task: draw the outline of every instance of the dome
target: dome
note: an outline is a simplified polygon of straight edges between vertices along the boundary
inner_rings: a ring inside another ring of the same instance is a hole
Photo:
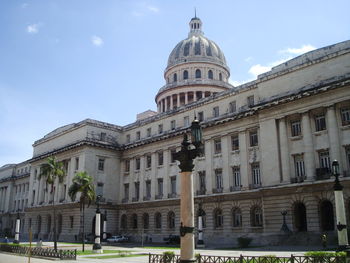
[[[225,57],[223,53],[215,42],[205,37],[201,29],[202,22],[199,18],[195,17],[190,20],[190,32],[187,38],[179,42],[172,51],[168,59],[167,69],[179,64],[191,62],[204,62],[213,63],[221,66],[229,70],[227,66]]]

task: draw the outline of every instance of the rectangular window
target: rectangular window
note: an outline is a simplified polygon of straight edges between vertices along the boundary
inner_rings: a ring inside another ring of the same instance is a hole
[[[105,159],[99,158],[98,163],[98,170],[100,171],[104,171]]]
[[[158,134],[162,134],[163,132],[163,124],[159,124],[158,127]]]
[[[79,170],[79,157],[76,157],[75,160],[75,171]]]
[[[254,131],[250,131],[249,133],[250,141],[250,145],[251,147],[256,146],[258,146],[258,134],[256,130]]]
[[[240,167],[236,166],[234,167],[232,167],[233,177],[233,184],[235,188],[239,187],[241,186],[241,182]]]
[[[130,170],[130,160],[125,160],[124,162],[125,168],[125,172],[127,172],[127,174]]]
[[[251,165],[252,171],[252,179],[253,183],[255,186],[260,185],[261,185],[261,178],[260,171],[260,167],[259,163],[255,163]]]
[[[292,137],[296,136],[300,136],[301,134],[301,125],[300,120],[296,120],[298,121],[292,121],[291,124],[291,133]]]
[[[100,136],[100,140],[103,141],[107,140],[106,139],[106,133],[102,132],[101,132]]]
[[[189,116],[185,116],[184,119],[184,127],[188,127],[190,125]]]
[[[171,163],[175,163],[176,161],[175,157],[176,159],[176,149],[172,149],[170,150],[171,158]]]
[[[148,128],[147,131],[147,137],[151,137],[151,128]]]
[[[297,177],[304,177],[305,175],[305,167],[302,153],[294,156],[295,173],[296,178]]]
[[[171,194],[176,194],[176,176],[172,176],[171,178],[170,176],[171,184]]]
[[[350,108],[345,108],[341,109],[341,114],[342,124],[343,126],[348,125],[350,124]]]
[[[253,107],[254,105],[254,95],[247,97],[247,101],[248,107]]]
[[[135,159],[135,170],[140,170],[140,158],[139,157]]]
[[[141,135],[140,131],[137,131],[136,134],[136,140],[140,140],[141,139]]]
[[[173,120],[171,122],[171,130],[175,130],[176,128],[176,122],[177,121]]]
[[[151,168],[151,162],[152,160],[151,155],[147,155],[146,158],[146,168]]]
[[[205,171],[200,171],[198,172],[199,178],[199,189],[201,192],[205,192],[206,190],[206,175]]]
[[[135,194],[134,192],[135,195],[134,196],[137,202],[139,199],[140,190],[140,186],[139,182],[135,182],[134,184],[135,190]]]
[[[158,164],[159,166],[163,165],[163,160],[164,162],[163,157],[163,151],[159,152],[158,153]]]
[[[151,197],[151,180],[147,180],[146,183],[146,197],[149,198]]]
[[[198,113],[198,121],[201,122],[204,120],[204,113],[205,112],[201,111],[199,112]]]
[[[127,201],[129,197],[129,184],[127,183],[125,184],[124,185],[124,197]]]
[[[214,142],[214,153],[217,154],[221,153],[221,138],[217,138],[219,139],[215,139]]]
[[[131,139],[130,138],[130,134],[127,134],[126,137],[126,143],[130,143]]]
[[[100,182],[97,183],[96,192],[96,196],[99,195],[103,196],[103,188],[104,184]]]
[[[222,169],[215,169],[215,179],[216,189],[218,190],[222,190],[223,188],[223,182],[222,173]]]
[[[236,111],[236,101],[233,101],[229,103],[229,112],[231,113],[235,113]]]
[[[218,117],[219,115],[219,107],[217,106],[213,108],[213,117]]]
[[[159,178],[157,182],[158,184],[158,196],[162,196],[163,194],[163,179],[161,178]]]
[[[321,151],[320,153],[319,151],[319,156],[320,168],[326,168],[330,169],[331,165],[330,166],[330,161],[329,152],[327,151]]]
[[[232,151],[239,150],[239,138],[238,134],[234,134],[236,135],[232,135],[231,138],[231,143]]]
[[[315,117],[315,125],[316,131],[321,131],[326,129],[326,124],[325,115],[320,115]]]

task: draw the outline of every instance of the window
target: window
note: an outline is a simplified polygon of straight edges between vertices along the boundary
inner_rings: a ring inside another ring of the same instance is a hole
[[[256,130],[254,131],[250,131],[249,133],[250,141],[250,145],[251,147],[258,146],[258,134]]]
[[[204,120],[204,115],[203,111],[199,112],[198,113],[198,121],[200,122]]]
[[[184,70],[183,74],[183,78],[184,80],[188,79],[188,71],[186,70]]]
[[[140,158],[139,157],[135,159],[135,170],[140,170]]]
[[[144,229],[148,229],[149,227],[149,215],[148,213],[144,213],[143,216],[143,227]]]
[[[171,125],[171,130],[175,130],[176,128],[176,122],[177,121],[173,120],[172,119],[171,123],[170,127]]]
[[[137,214],[133,214],[132,217],[132,223],[133,229],[137,229],[138,225],[138,221]]]
[[[189,116],[185,116],[184,119],[184,127],[188,127],[190,125]]]
[[[215,139],[214,142],[214,153],[217,154],[221,153],[221,138],[217,138],[219,139]]]
[[[100,140],[103,141],[107,140],[106,139],[106,133],[102,132],[101,132],[100,136]]]
[[[236,101],[233,101],[229,103],[229,112],[232,113],[236,112]]]
[[[298,121],[292,121],[291,124],[291,133],[292,137],[296,136],[300,136],[301,134],[301,125],[300,120],[296,120]]]
[[[305,175],[305,167],[302,153],[294,156],[295,172],[295,176],[298,177],[304,177]]]
[[[137,201],[139,200],[140,188],[140,184],[139,182],[135,182],[134,184],[135,190],[134,197],[136,202]]]
[[[130,134],[127,134],[126,137],[126,143],[130,143],[131,139],[130,138]]]
[[[168,214],[168,228],[173,229],[175,228],[175,213],[172,211],[171,210]]]
[[[124,167],[126,173],[127,171],[127,174],[130,170],[130,160],[125,160],[124,163]]]
[[[223,188],[223,182],[222,173],[222,169],[215,169],[215,177],[216,189],[218,190],[222,190]]]
[[[163,124],[159,124],[158,127],[158,132],[159,134],[163,133]]]
[[[175,72],[173,76],[173,81],[176,82],[177,82],[177,74]]]
[[[296,231],[300,232],[307,231],[307,224],[306,209],[305,205],[301,202],[296,202],[293,206],[293,220]]]
[[[175,163],[176,161],[176,149],[172,149],[170,150],[171,158],[171,163]]]
[[[151,137],[151,128],[148,128],[147,131],[147,137]]]
[[[100,182],[98,182],[97,185],[96,192],[96,196],[99,195],[103,196],[103,188],[104,184]]]
[[[222,81],[224,79],[222,77],[222,73],[219,73],[219,80]]]
[[[155,215],[155,226],[158,230],[159,229],[162,227],[162,220],[161,215],[158,211]]]
[[[104,169],[105,159],[99,158],[98,163],[98,170],[100,171],[104,171]]]
[[[325,115],[318,115],[320,116],[315,116],[315,125],[316,131],[321,131],[326,129],[326,124]]]
[[[206,175],[205,171],[200,171],[198,172],[199,178],[199,191],[203,194],[205,193],[206,189]]]
[[[163,159],[164,161],[163,155],[163,151],[159,152],[158,153],[158,164],[159,166],[163,165]]]
[[[213,79],[213,74],[212,70],[209,70],[208,73],[208,79]]]
[[[140,140],[141,139],[141,135],[140,131],[137,131],[136,134],[136,140]]]
[[[330,166],[330,161],[329,152],[327,151],[320,151],[319,154],[319,159],[320,167],[322,168],[326,168],[330,169],[331,165]]]
[[[121,229],[126,229],[127,227],[127,218],[126,214],[123,214],[121,217]]]
[[[260,168],[259,163],[255,163],[251,165],[252,173],[252,179],[253,183],[255,186],[260,185],[261,185],[261,183]]]
[[[240,188],[241,186],[241,182],[240,167],[238,166],[234,166],[233,168],[232,166],[233,178],[233,184],[235,188]]]
[[[263,222],[262,211],[260,207],[258,206],[254,206],[251,210],[251,226],[255,227],[259,227],[263,226]]]
[[[129,183],[125,183],[127,184],[124,184],[124,199],[127,200],[129,199]]]
[[[147,180],[146,183],[146,198],[148,198],[148,200],[151,196],[151,180]]]
[[[350,108],[345,108],[341,109],[341,114],[342,124],[343,126],[348,125],[350,124]]]
[[[75,160],[75,171],[79,170],[79,157],[76,157]]]
[[[239,150],[239,138],[238,134],[234,134],[236,135],[232,135],[231,138],[231,147],[232,151]]]
[[[171,176],[170,179],[171,182],[170,183],[171,189],[170,190],[171,194],[174,194],[172,195],[176,194],[176,176]]]
[[[159,197],[163,195],[163,180],[162,178],[158,178],[157,182],[158,184],[158,195]]]
[[[201,78],[201,71],[198,69],[196,69],[195,74],[195,78]]]
[[[214,210],[214,224],[215,228],[219,228],[223,227],[223,217],[222,210],[219,208],[218,208]]]
[[[146,168],[151,168],[152,156],[151,155],[147,155],[146,158]]]
[[[217,106],[213,108],[213,117],[218,117],[219,115],[219,107]]]
[[[247,101],[248,107],[253,107],[254,105],[254,95],[250,96],[247,97]]]
[[[235,227],[241,227],[242,225],[242,214],[240,209],[236,207],[232,211],[232,226]]]

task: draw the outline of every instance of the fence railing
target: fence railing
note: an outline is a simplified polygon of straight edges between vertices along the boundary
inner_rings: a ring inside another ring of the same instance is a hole
[[[296,256],[292,255],[289,257],[263,256],[245,256],[241,255],[237,257],[221,256],[217,256],[200,255],[196,256],[196,263],[346,263],[346,259],[345,256]],[[180,262],[180,257],[181,256],[177,255],[150,254],[149,255],[149,263],[176,263]]]
[[[50,248],[28,247],[21,246],[8,244],[0,244],[0,251],[8,252],[13,253],[25,255],[29,256],[29,252],[31,256],[39,256],[43,257],[56,258],[68,260],[76,260],[76,249],[74,250],[66,250],[58,249],[56,252],[55,250]]]

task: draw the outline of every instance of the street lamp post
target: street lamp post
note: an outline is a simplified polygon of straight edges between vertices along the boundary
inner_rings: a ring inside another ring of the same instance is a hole
[[[105,241],[107,238],[107,210],[105,210],[104,218],[103,227],[103,240]]]
[[[204,248],[205,246],[203,238],[203,217],[205,214],[202,208],[202,204],[200,201],[199,205],[198,216],[198,235],[197,248]]]
[[[15,227],[15,240],[12,242],[15,244],[19,244],[19,240],[20,226],[20,219],[19,210],[17,210],[16,226]]]
[[[175,154],[175,159],[179,161],[180,174],[181,178],[181,191],[180,204],[181,222],[180,231],[181,241],[180,248],[181,246],[180,259],[180,263],[194,262],[196,261],[194,257],[194,205],[193,180],[192,171],[194,167],[193,160],[201,154],[202,138],[202,131],[198,120],[196,119],[192,122],[191,129],[191,144],[188,140],[187,132],[184,135],[181,150]]]
[[[339,164],[337,160],[332,161],[332,172],[335,177],[334,189],[335,199],[336,217],[338,236],[338,250],[349,250],[348,238],[347,233],[346,219],[344,202],[343,193],[343,187],[340,183],[339,178],[340,173],[339,172]]]
[[[101,244],[100,228],[101,224],[101,218],[100,205],[101,195],[98,195],[96,198],[97,210],[96,208],[95,226],[95,239],[93,247],[93,252],[96,253],[103,253],[102,247]]]

